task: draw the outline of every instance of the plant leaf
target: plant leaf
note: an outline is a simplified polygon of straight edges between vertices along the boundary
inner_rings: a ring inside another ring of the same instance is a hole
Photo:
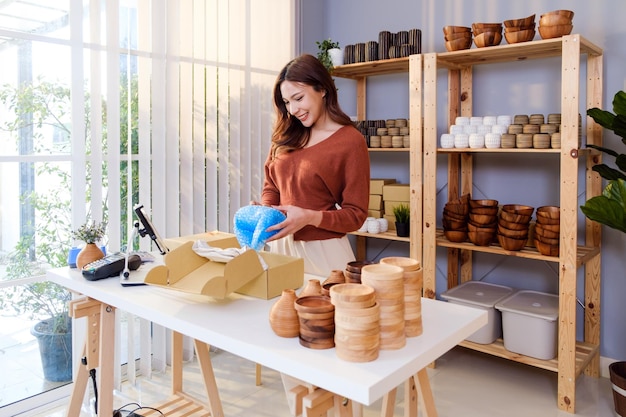
[[[619,179],[610,182],[605,188],[602,195],[594,197],[586,201],[585,205],[581,206],[581,210],[585,216],[592,220],[612,228],[626,233],[626,181]]]
[[[616,115],[621,115],[626,116],[626,92],[622,91],[618,91],[615,95],[613,101],[613,109]]]

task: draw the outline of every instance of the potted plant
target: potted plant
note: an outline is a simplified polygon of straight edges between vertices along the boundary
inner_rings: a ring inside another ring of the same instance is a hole
[[[316,40],[316,45],[318,46],[318,50],[317,57],[327,69],[331,73],[334,67],[334,66],[338,66],[343,64],[343,51],[341,50],[338,42],[333,42],[330,38],[324,40],[320,42]]]
[[[82,269],[83,266],[93,261],[100,259],[104,257],[104,252],[100,249],[96,243],[104,237],[106,232],[106,226],[102,223],[95,223],[93,220],[82,225],[76,230],[72,231],[72,237],[77,240],[80,240],[86,243],[85,247],[79,252],[76,258],[76,264],[77,268]]]
[[[410,233],[410,208],[408,204],[401,203],[393,207],[393,211],[395,218],[396,233],[398,237],[408,237]]]
[[[604,164],[597,164],[591,168],[608,182],[601,195],[590,198],[581,208],[584,215],[592,220],[612,228],[626,233],[626,154],[619,153],[609,148],[589,144],[588,147],[594,148],[615,158],[616,169]],[[613,106],[614,113],[596,108],[587,109],[587,114],[597,123],[604,128],[612,131],[621,138],[622,143],[626,145],[626,92],[619,91],[614,95]],[[620,415],[626,415],[626,397],[622,394],[626,389],[626,361],[616,361],[609,366],[610,378],[613,386],[621,388],[621,393],[615,389],[613,391],[615,411]]]

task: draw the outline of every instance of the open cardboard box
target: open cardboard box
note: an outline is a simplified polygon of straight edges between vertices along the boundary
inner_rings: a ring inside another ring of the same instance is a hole
[[[165,243],[172,250],[164,256],[164,265],[154,267],[145,278],[145,283],[187,292],[206,295],[221,299],[234,292],[265,299],[269,299],[280,295],[283,289],[290,288],[295,289],[302,286],[304,278],[304,263],[302,259],[265,252],[247,251],[226,263],[214,262],[196,254],[191,248],[196,240],[205,240],[212,246],[221,248],[240,247],[234,235],[222,232],[210,232],[196,235],[165,239]],[[259,255],[269,268],[264,271]]]

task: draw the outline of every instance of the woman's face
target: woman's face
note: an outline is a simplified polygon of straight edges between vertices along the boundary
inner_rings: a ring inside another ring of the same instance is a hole
[[[319,119],[325,115],[324,91],[317,91],[311,86],[300,82],[282,81],[280,88],[281,94],[287,110],[290,114],[297,118],[304,126],[309,127],[313,126]]]

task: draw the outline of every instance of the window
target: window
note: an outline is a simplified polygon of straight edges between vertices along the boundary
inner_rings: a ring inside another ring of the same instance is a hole
[[[116,251],[124,247],[133,205],[141,202],[148,210],[155,225],[164,236],[184,235],[209,230],[231,230],[232,216],[239,207],[259,197],[272,123],[272,85],[279,70],[294,54],[294,27],[296,8],[294,0],[27,0],[0,2],[0,154],[0,301],[16,307],[26,285],[43,278],[46,267],[64,265],[72,242],[70,232],[88,219],[107,222],[107,251]],[[18,320],[17,327],[31,325],[24,312],[3,310],[0,320]],[[133,245],[150,250],[150,239],[138,239]],[[5,396],[5,405],[21,399]],[[12,336],[0,332],[0,339]]]

